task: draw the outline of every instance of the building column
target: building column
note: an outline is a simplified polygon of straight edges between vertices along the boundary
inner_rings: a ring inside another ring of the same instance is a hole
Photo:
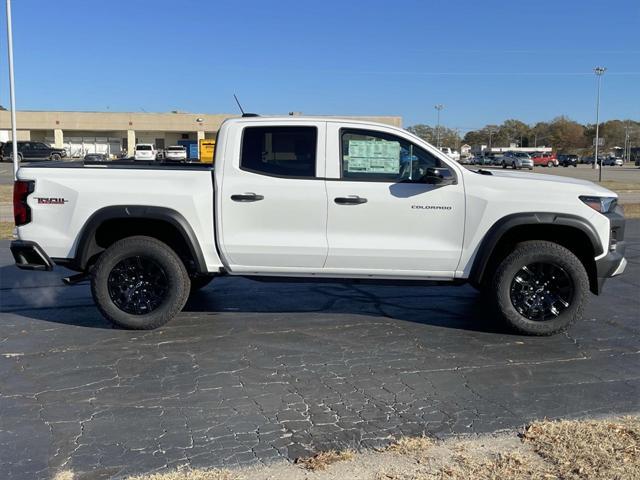
[[[135,149],[136,137],[135,130],[127,130],[127,146],[128,156],[131,157],[135,155]]]
[[[61,129],[54,129],[54,144],[55,148],[63,148],[64,146],[64,139],[63,130]]]
[[[198,130],[197,133],[197,140],[198,154],[198,158],[199,160],[201,156],[200,153],[200,141],[204,139],[205,137],[205,132],[200,130]]]

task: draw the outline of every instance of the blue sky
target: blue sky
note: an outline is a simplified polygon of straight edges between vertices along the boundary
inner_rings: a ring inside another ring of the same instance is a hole
[[[435,123],[434,103],[443,103],[442,124],[464,131],[516,117],[530,123],[565,114],[581,122],[594,122],[595,88],[594,66],[603,65],[609,68],[603,80],[601,118],[640,118],[640,2],[636,0],[564,0],[525,2],[497,0],[472,1],[368,0],[337,1],[273,0],[218,1],[192,0],[13,0],[15,59],[18,109],[68,110],[237,112],[232,96],[236,92],[247,110],[265,114],[298,111],[310,114],[402,115],[405,127],[417,123]],[[9,104],[4,4],[2,8],[0,104]]]

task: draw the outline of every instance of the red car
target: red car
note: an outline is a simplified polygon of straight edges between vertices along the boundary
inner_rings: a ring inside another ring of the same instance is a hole
[[[557,167],[559,164],[555,153],[535,153],[530,155],[535,166]]]

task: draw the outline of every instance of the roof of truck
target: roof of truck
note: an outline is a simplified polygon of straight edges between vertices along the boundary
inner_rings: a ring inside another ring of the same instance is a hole
[[[315,116],[293,115],[275,115],[271,116],[267,115],[264,116],[260,115],[246,114],[246,116],[240,117],[227,118],[223,123],[238,123],[251,122],[251,123],[264,121],[267,122],[286,122],[307,121],[330,122],[337,122],[352,123],[366,125],[372,125],[403,129],[400,127],[386,123],[376,122],[359,118],[336,116]]]

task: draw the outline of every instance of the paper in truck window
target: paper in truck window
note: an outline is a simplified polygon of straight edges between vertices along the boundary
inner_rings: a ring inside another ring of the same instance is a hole
[[[396,141],[374,140],[349,140],[349,156],[345,158],[348,172],[380,173],[389,173],[398,174],[400,170],[400,143]]]

